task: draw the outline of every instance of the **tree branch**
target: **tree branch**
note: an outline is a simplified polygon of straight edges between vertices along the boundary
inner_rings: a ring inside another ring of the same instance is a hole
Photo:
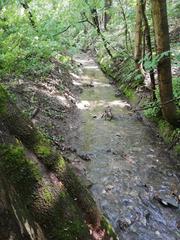
[[[53,35],[54,37],[58,35],[62,34],[67,31],[73,26],[75,26],[71,24],[68,26],[63,30]],[[76,23],[79,23],[89,22],[88,19],[84,19],[86,20],[81,20]]]
[[[151,105],[153,106],[148,106],[137,109],[132,110],[135,112],[136,112],[150,109],[155,107],[159,105],[156,103],[157,104]],[[173,99],[172,99],[163,103],[164,104],[160,104],[159,107],[161,107],[168,104],[172,102],[174,102],[178,100],[180,100],[180,97],[178,97]]]

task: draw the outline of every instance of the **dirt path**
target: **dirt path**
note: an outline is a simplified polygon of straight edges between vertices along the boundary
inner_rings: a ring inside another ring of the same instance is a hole
[[[80,171],[84,170],[84,174],[92,183],[91,190],[98,204],[113,225],[121,239],[144,240],[152,239],[173,240],[180,238],[180,210],[179,203],[180,185],[178,175],[177,163],[175,159],[170,158],[165,146],[159,138],[155,137],[150,128],[146,126],[131,112],[129,104],[123,99],[115,97],[115,91],[97,65],[91,58],[85,55],[81,55],[75,59],[82,68],[82,72],[81,76],[75,76],[74,85],[80,85],[84,89],[77,104],[79,111],[79,117],[74,118],[73,122],[69,126],[70,131],[65,138],[72,148],[76,150],[76,154],[70,156],[75,163],[81,165]],[[101,117],[107,105],[111,107],[113,118],[110,122]],[[77,159],[77,155],[85,159],[84,164]]]

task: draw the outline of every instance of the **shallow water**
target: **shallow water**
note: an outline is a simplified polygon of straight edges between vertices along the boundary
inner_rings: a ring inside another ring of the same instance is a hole
[[[180,239],[180,208],[165,205],[169,199],[177,204],[177,197],[180,192],[180,184],[179,180],[176,160],[170,157],[163,143],[152,133],[151,129],[136,118],[135,114],[130,111],[129,105],[126,100],[115,97],[115,91],[107,79],[94,61],[86,55],[82,55],[74,59],[82,65],[82,74],[78,84],[92,83],[95,87],[84,87],[84,90],[80,96],[80,100],[77,105],[80,111],[79,127],[74,128],[72,136],[70,140],[72,147],[76,149],[79,154],[88,154],[92,160],[86,163],[87,176],[93,184],[91,190],[98,204],[114,227],[120,239],[133,240],[157,240],[155,239],[171,240]],[[101,116],[106,106],[111,106],[112,111],[114,118],[110,121],[105,121]],[[79,125],[74,122],[74,126]]]

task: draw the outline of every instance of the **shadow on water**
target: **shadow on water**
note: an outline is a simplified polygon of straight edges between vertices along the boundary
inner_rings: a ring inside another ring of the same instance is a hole
[[[140,239],[144,240],[153,239],[173,240],[180,239],[180,211],[178,199],[180,192],[180,188],[178,174],[176,167],[176,160],[171,159],[163,144],[158,138],[154,137],[150,129],[137,119],[130,110],[130,106],[125,100],[115,97],[115,92],[107,79],[94,61],[89,57],[85,55],[81,55],[75,59],[82,67],[82,72],[81,76],[78,80],[78,84],[83,86],[86,82],[94,86],[88,87],[84,87],[84,91],[80,94],[80,99],[77,105],[80,111],[80,125],[76,132],[70,141],[73,147],[80,153],[90,153],[93,159],[87,163],[87,173],[88,177],[93,183],[91,190],[97,202],[115,228],[121,239]],[[105,121],[101,116],[106,106],[111,107],[114,118],[110,121]]]

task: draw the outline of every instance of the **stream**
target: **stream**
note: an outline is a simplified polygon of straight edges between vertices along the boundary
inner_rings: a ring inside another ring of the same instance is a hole
[[[69,142],[79,155],[88,155],[91,160],[85,162],[87,178],[93,183],[90,189],[98,205],[113,226],[120,239],[133,240],[154,240],[158,239],[167,240],[175,240],[180,239],[180,208],[179,204],[180,190],[180,184],[177,160],[170,156],[164,144],[159,137],[155,136],[151,128],[138,119],[136,115],[131,110],[129,103],[123,98],[115,97],[115,90],[93,59],[85,54],[83,54],[74,58],[81,66],[82,72],[80,78],[74,83],[81,85],[83,89],[77,104],[79,111],[79,119],[74,121],[71,127],[72,133]],[[101,116],[107,106],[111,107],[113,118],[110,122]]]

